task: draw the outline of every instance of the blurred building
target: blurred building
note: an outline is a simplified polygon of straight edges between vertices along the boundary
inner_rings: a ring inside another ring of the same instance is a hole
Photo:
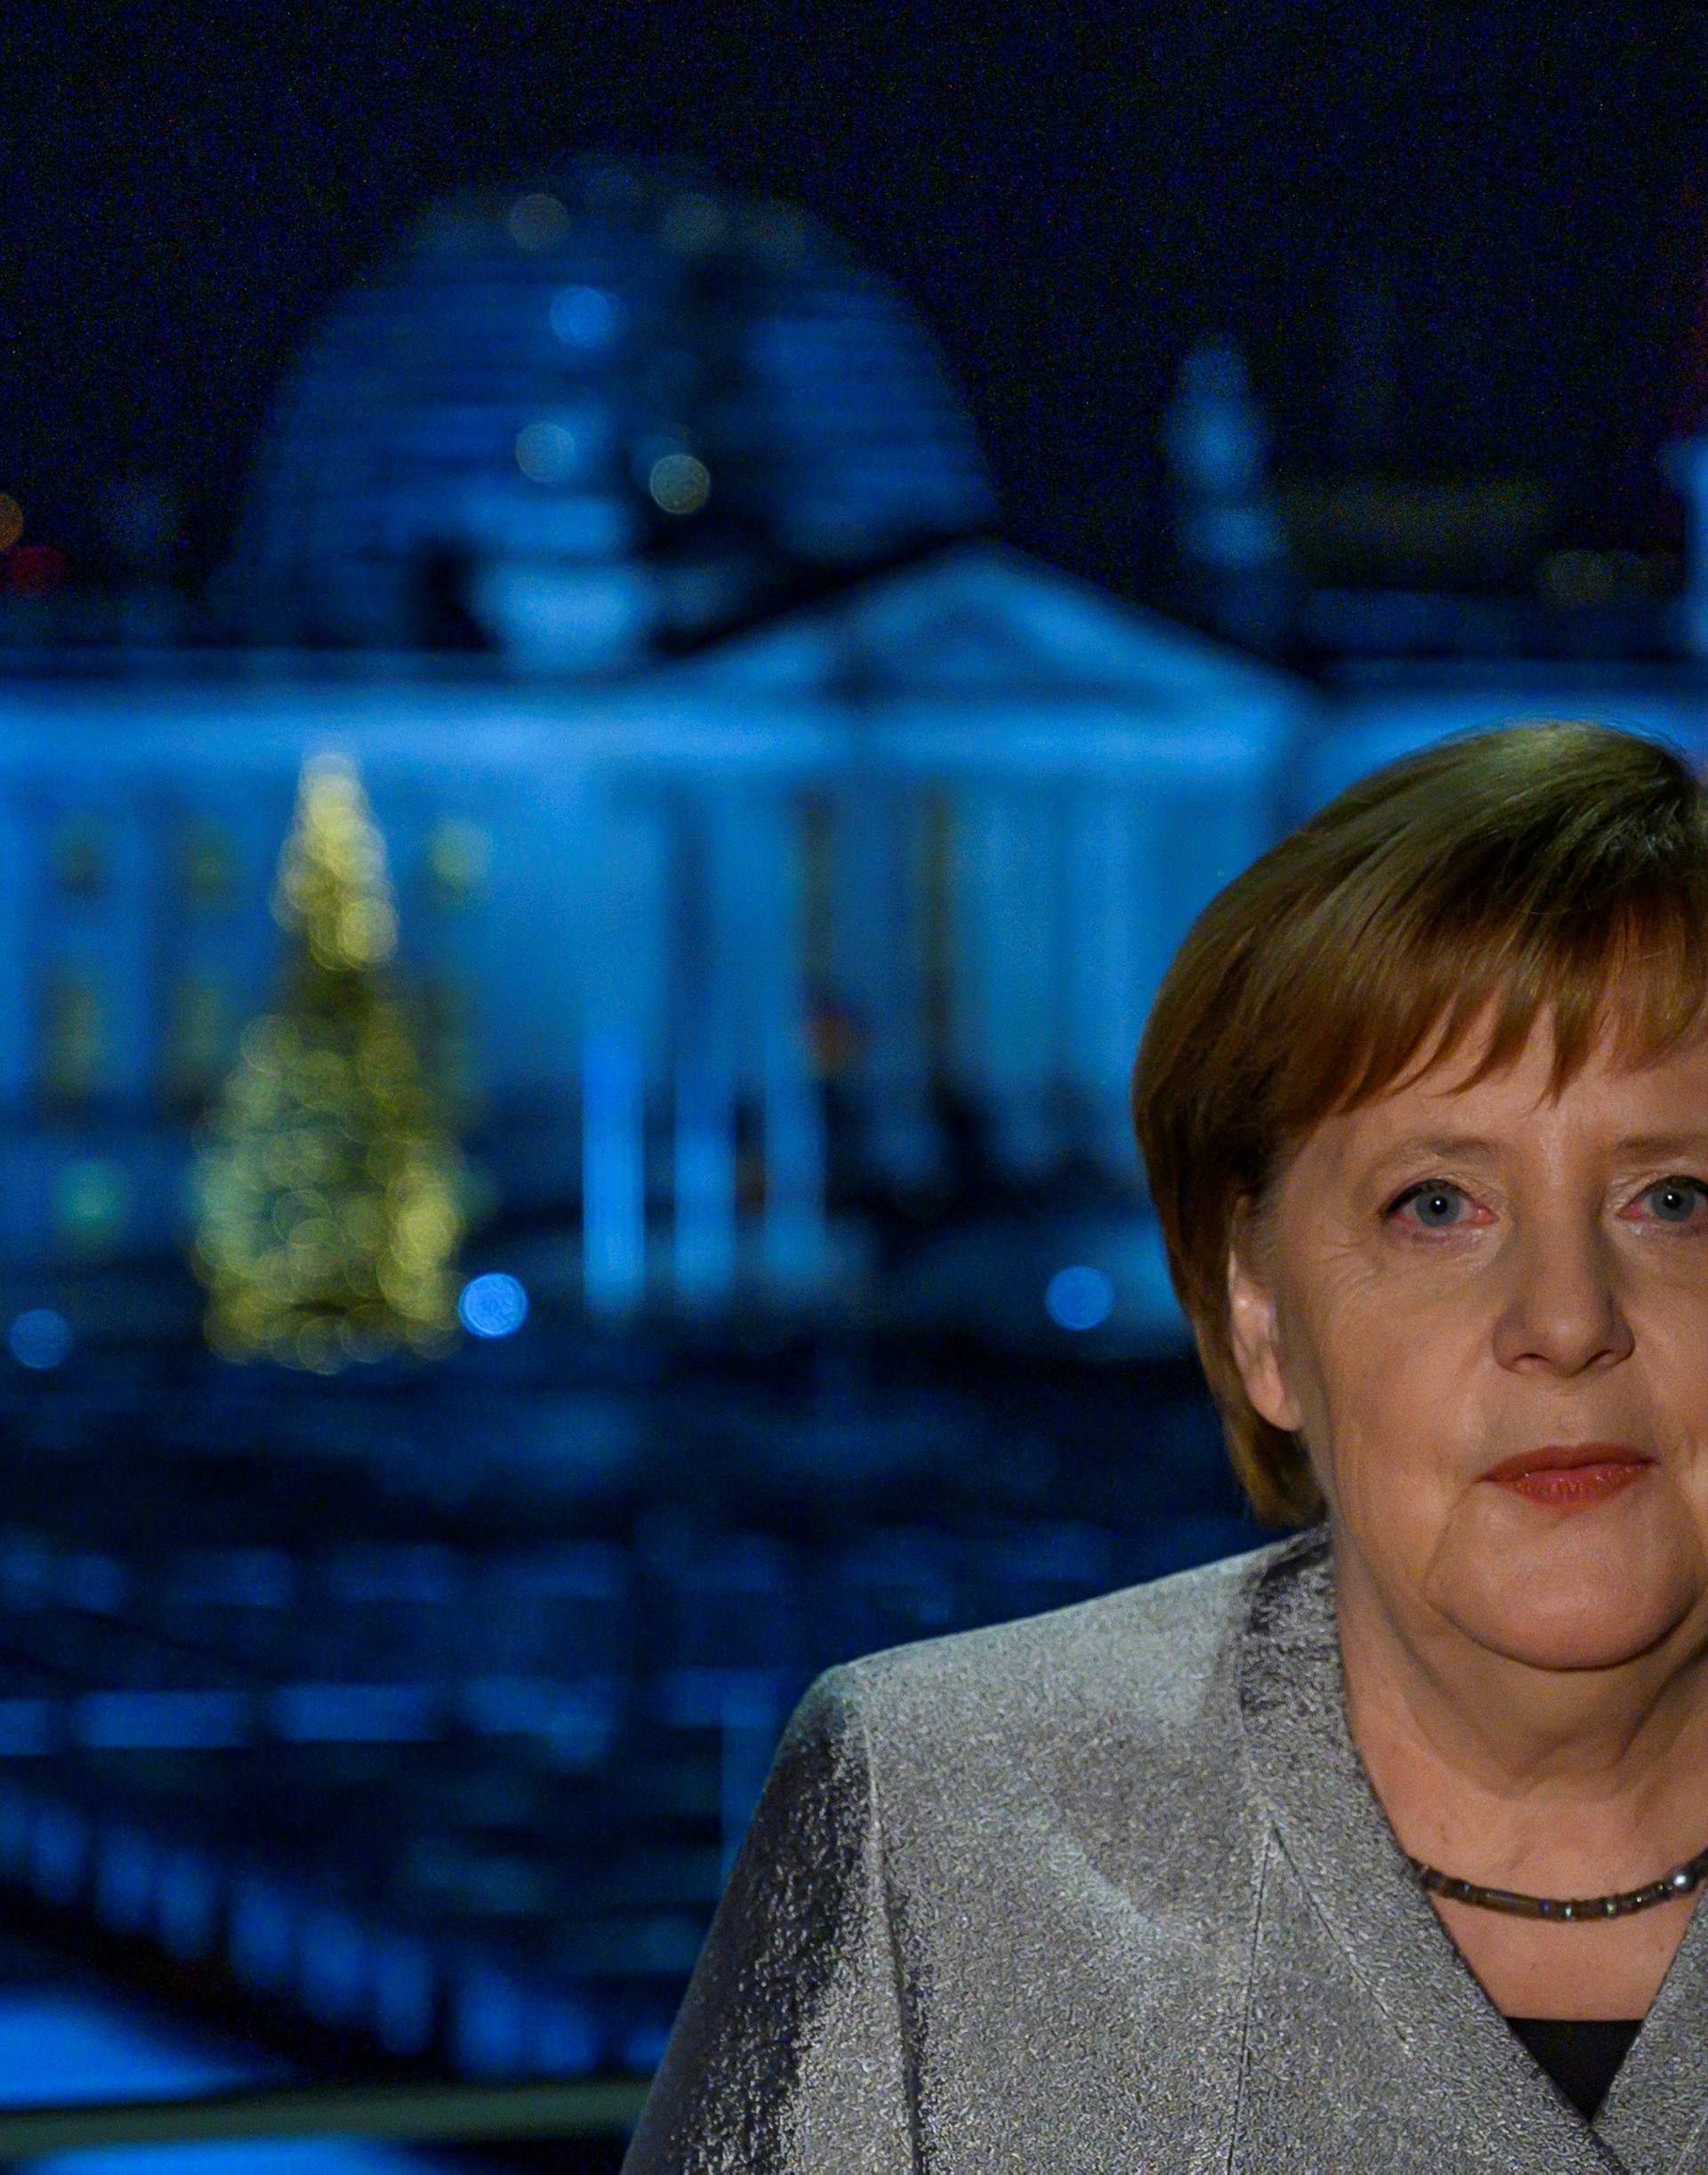
[[[41,648],[0,694],[0,1014],[5,1015],[0,1249],[19,1303],[183,1251],[193,1120],[267,996],[278,946],[267,895],[301,761],[327,745],[358,759],[392,855],[407,978],[433,1073],[485,1175],[484,1257],[598,1313],[744,1303],[948,1312],[991,1280],[983,1251],[1029,1245],[1025,1307],[1052,1334],[1043,1293],[1064,1266],[1102,1280],[1073,1317],[1174,1333],[1158,1253],[1142,1222],[1124,1088],[1148,994],[1192,912],[1266,840],[1301,691],[1270,667],[1090,590],[993,542],[993,491],[960,402],[912,311],[812,220],[632,167],[590,164],[550,188],[448,200],[326,320],[284,386],[220,599],[225,639],[177,650]],[[1064,1183],[1097,1222],[1103,1266],[1057,1258],[1066,1240],[1015,1224],[1003,1202]],[[961,1235],[880,1276],[884,1219]]]
[[[447,199],[328,318],[284,384],[207,640],[149,642],[158,613],[120,615],[126,640],[16,649],[0,694],[0,1266],[7,1304],[82,1312],[80,1325],[188,1325],[187,1193],[195,1120],[269,994],[278,947],[268,896],[300,764],[324,747],[357,759],[391,850],[407,979],[431,1073],[482,1176],[470,1261],[602,1317],[757,1306],[1148,1349],[1182,1333],[1141,1191],[1125,1102],[1132,1057],[1156,981],[1197,908],[1284,828],[1363,769],[1442,732],[1519,715],[1597,714],[1708,746],[1708,694],[1685,609],[1631,556],[1559,548],[1535,482],[1277,481],[1258,386],[1225,342],[1188,358],[1168,427],[1188,625],[1103,595],[995,542],[994,492],[958,396],[903,299],[808,216],[639,166],[592,163],[543,188]]]
[[[963,544],[679,660],[599,685],[271,655],[264,677],[229,655],[190,659],[168,677],[67,673],[0,693],[6,1036],[1,1211],[7,1269],[28,1277],[169,1250],[184,1236],[191,1122],[268,994],[278,941],[267,901],[301,761],[329,745],[358,756],[389,846],[399,903],[403,965],[433,1070],[488,1176],[503,1260],[616,1312],[654,1300],[714,1305],[737,1295],[846,1299],[864,1287],[875,1204],[1027,1188],[1078,1166],[1117,1201],[1137,1194],[1124,1085],[1149,993],[1192,911],[1265,842],[1298,698],[1283,678],[988,544]]]

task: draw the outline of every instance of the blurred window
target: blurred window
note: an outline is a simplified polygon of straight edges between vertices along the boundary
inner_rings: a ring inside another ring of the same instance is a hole
[[[51,971],[43,991],[38,1084],[42,1098],[52,1105],[74,1106],[87,1102],[104,1084],[109,1059],[107,1008],[102,992],[90,969],[64,966]]]

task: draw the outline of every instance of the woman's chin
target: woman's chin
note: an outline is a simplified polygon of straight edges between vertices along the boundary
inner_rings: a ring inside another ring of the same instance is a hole
[[[1565,1671],[1613,1668],[1636,1659],[1665,1639],[1692,1612],[1708,1608],[1708,1569],[1694,1528],[1683,1530],[1647,1506],[1643,1514],[1616,1500],[1592,1511],[1503,1522],[1502,1546],[1490,1550],[1485,1532],[1438,1559],[1430,1583],[1435,1602],[1460,1628],[1489,1649],[1538,1668]]]
[[[1511,1617],[1478,1628],[1481,1641],[1493,1650],[1535,1669],[1560,1672],[1579,1672],[1614,1669],[1636,1660],[1663,1640],[1673,1626],[1673,1621],[1635,1617],[1628,1610],[1621,1620],[1596,1620],[1562,1623],[1532,1614],[1520,1618]]]

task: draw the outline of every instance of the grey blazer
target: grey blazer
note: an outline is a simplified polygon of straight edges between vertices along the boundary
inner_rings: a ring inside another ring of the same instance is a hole
[[[1330,1544],[1321,1525],[1250,1554],[1028,1619],[895,1648],[826,1672],[806,1693],[784,1736],[626,2157],[622,2175],[1274,2175],[1698,2172],[1708,2169],[1708,1921],[1699,1908],[1592,2129],[1557,2090],[1487,1998],[1425,1897],[1371,1788],[1345,1726]]]

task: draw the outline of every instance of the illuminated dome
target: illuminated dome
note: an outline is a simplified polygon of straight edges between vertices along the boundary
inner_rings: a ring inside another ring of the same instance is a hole
[[[739,199],[649,166],[592,162],[534,189],[463,194],[435,204],[410,238],[336,310],[294,367],[276,407],[223,590],[230,611],[252,637],[292,642],[501,648],[521,665],[608,671],[705,638],[812,572],[861,568],[929,542],[987,528],[995,512],[989,479],[963,408],[922,328],[893,291],[808,213],[774,201]]]

